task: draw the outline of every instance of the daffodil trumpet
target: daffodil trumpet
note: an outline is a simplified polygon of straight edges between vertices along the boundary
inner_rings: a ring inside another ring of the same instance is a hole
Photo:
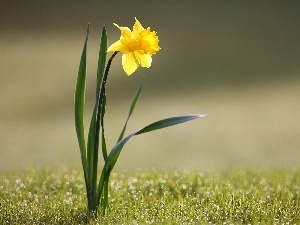
[[[96,88],[96,100],[89,128],[87,141],[85,140],[84,117],[85,96],[87,69],[87,48],[89,32],[89,25],[86,38],[81,56],[75,90],[74,102],[75,120],[75,125],[80,152],[86,188],[87,202],[87,207],[89,215],[98,215],[97,212],[101,210],[104,215],[108,205],[108,186],[110,174],[116,163],[125,144],[134,136],[192,120],[206,116],[203,114],[192,114],[168,118],[155,122],[124,137],[128,122],[131,117],[134,110],[142,89],[142,84],[138,89],[131,104],[127,118],[115,146],[108,153],[105,136],[104,121],[106,102],[106,85],[112,61],[119,51],[122,55],[122,63],[124,71],[127,75],[131,75],[139,66],[149,68],[152,62],[152,55],[156,54],[159,50],[157,33],[149,30],[151,28],[144,29],[139,21],[136,18],[132,31],[126,27],[121,27],[115,24],[121,31],[121,35],[120,39],[107,48],[107,35],[105,26],[103,27],[100,45],[98,64]],[[100,177],[98,177],[98,155],[99,147],[101,147],[103,159],[103,167]],[[106,63],[107,52],[114,52],[111,56]]]

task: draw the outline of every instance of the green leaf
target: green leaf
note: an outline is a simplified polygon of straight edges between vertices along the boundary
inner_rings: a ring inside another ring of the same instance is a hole
[[[137,132],[136,133],[135,135],[137,135],[148,132],[160,129],[178,124],[182,123],[199,118],[206,116],[206,114],[191,114],[189,115],[181,116],[164,119],[153,123],[143,128]]]
[[[83,120],[84,114],[85,96],[86,78],[86,59],[87,47],[89,32],[89,24],[88,26],[87,33],[85,42],[81,57],[78,74],[75,90],[74,104],[75,116],[75,124],[78,141],[80,150],[82,163],[85,176],[87,180],[88,168],[86,154],[85,138],[84,131],[84,124]]]
[[[87,151],[87,162],[89,166],[89,168],[88,173],[89,177],[88,181],[91,188],[89,192],[89,196],[90,195],[93,207],[92,210],[95,206],[94,203],[95,195],[94,189],[95,190],[94,184],[95,186],[94,178],[95,180],[94,167],[94,159],[95,157],[98,158],[95,151],[98,147],[96,146],[95,139],[97,139],[95,135],[96,123],[97,110],[95,109],[94,109],[90,124],[88,136]]]
[[[122,150],[124,146],[133,136],[152,131],[160,129],[178,124],[206,116],[205,114],[193,114],[191,115],[187,115],[169,118],[158,121],[151,124],[143,128],[132,133],[125,138],[121,141],[118,142],[114,147],[110,153],[107,159],[103,168],[101,176],[99,182],[97,192],[97,200],[95,201],[99,202],[102,194],[104,184],[107,179],[109,179],[110,173],[113,168],[115,165]]]
[[[101,83],[102,83],[105,66],[107,53],[107,38],[106,27],[104,26],[102,30],[102,34],[100,44],[99,55],[98,62],[97,77],[96,94],[96,98],[98,97],[98,93],[100,92]]]
[[[119,137],[117,142],[121,141],[123,139],[126,128],[129,120],[133,112],[139,97],[141,92],[143,83],[140,84],[142,85],[140,85],[136,94],[133,100],[130,108],[129,113],[124,126]]]
[[[87,152],[87,160],[89,167],[88,174],[89,172],[89,182],[91,187],[90,196],[91,194],[93,209],[98,206],[95,205],[96,194],[97,176],[98,162],[99,140],[99,134],[101,119],[102,121],[105,112],[101,112],[105,107],[105,93],[102,99],[100,97],[101,87],[103,80],[103,76],[105,65],[106,59],[107,43],[107,39],[106,30],[103,26],[101,41],[100,42],[100,46],[98,64],[97,78],[96,93],[96,102],[94,108],[93,113],[90,124],[88,137]],[[104,133],[104,128],[103,131]],[[106,146],[105,149],[106,151]]]
[[[104,184],[103,197],[103,215],[105,215],[106,209],[108,205],[108,200],[109,184],[109,177],[110,173],[108,173],[108,175],[105,180]]]
[[[83,119],[84,115],[85,95],[86,82],[87,66],[86,60],[87,62],[87,47],[89,32],[89,25],[88,25],[86,38],[83,49],[80,62],[79,67],[78,75],[75,88],[74,104],[75,118],[75,124],[78,141],[79,145],[81,158],[83,169],[87,194],[88,204],[88,208],[90,209],[92,208],[90,191],[89,174],[88,169],[89,171],[89,166],[87,160],[86,146],[85,144],[84,123]]]

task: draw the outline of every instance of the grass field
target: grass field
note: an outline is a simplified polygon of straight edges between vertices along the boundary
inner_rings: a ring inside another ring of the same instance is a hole
[[[205,173],[180,171],[164,172],[155,171],[132,173],[113,173],[110,182],[110,203],[106,216],[88,219],[85,208],[86,204],[84,185],[81,172],[74,170],[55,171],[51,170],[29,170],[25,172],[16,174],[8,173],[0,176],[0,224],[86,224],[89,220],[90,224],[227,224],[300,224],[300,169],[280,170],[249,170],[237,169],[232,170]]]

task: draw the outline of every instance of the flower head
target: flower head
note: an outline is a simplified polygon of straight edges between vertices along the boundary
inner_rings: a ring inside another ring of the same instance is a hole
[[[156,53],[161,48],[157,45],[159,41],[155,31],[150,31],[150,27],[144,29],[139,21],[135,17],[135,23],[133,27],[132,31],[127,27],[121,27],[116,24],[113,24],[120,29],[121,33],[120,39],[111,45],[106,51],[109,52],[119,51],[123,53],[122,58],[122,62],[123,68],[127,75],[131,75],[139,66],[149,68],[152,62],[152,55]]]

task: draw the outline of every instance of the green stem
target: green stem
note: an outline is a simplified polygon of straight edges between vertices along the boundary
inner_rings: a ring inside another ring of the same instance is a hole
[[[113,59],[119,51],[115,51],[109,59],[107,63],[102,82],[100,91],[97,100],[97,104],[96,109],[98,110],[96,114],[97,116],[96,129],[95,127],[96,132],[95,137],[97,138],[95,143],[96,145],[95,149],[98,149],[99,143],[99,129],[101,125],[101,130],[104,135],[104,123],[102,118],[101,120],[101,110],[105,110],[103,109],[102,108],[103,100],[105,97],[106,90],[105,86],[107,81],[109,70]],[[95,153],[93,168],[93,173],[94,177],[93,182],[94,180],[93,189],[93,203],[94,201],[93,207],[93,211],[96,211],[99,206],[99,205],[95,199],[97,199],[96,194],[96,184],[97,178],[98,158],[98,151],[96,151]],[[102,152],[104,160],[106,161],[107,156],[107,152],[106,148],[102,148]],[[108,193],[106,191],[104,192],[107,196],[105,197],[108,197]]]
[[[117,51],[112,54],[112,55],[109,59],[107,64],[103,78],[103,79],[99,95],[98,97],[97,108],[101,110],[102,105],[103,103],[103,99],[106,93],[106,89],[105,87],[107,80],[110,67],[113,59],[116,55],[119,52]],[[99,137],[99,130],[101,124],[102,132],[104,132],[104,123],[103,119],[100,119],[100,110],[97,114],[97,125],[96,129],[98,132],[96,133],[96,137]],[[106,160],[107,156],[107,150],[102,148],[103,152],[102,150],[104,160]]]

